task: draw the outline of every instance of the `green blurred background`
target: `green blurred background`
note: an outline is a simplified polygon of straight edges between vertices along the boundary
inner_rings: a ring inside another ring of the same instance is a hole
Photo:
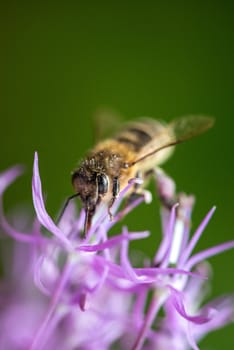
[[[199,245],[199,249],[228,240],[233,239],[233,156],[234,100],[233,92],[234,70],[234,2],[225,1],[114,1],[46,3],[18,1],[14,2],[8,1],[1,5],[0,24],[1,28],[0,83],[1,153],[0,170],[17,163],[26,164],[26,175],[18,180],[6,193],[6,209],[21,203],[31,206],[31,175],[34,150],[39,151],[40,169],[49,212],[54,215],[66,197],[71,194],[70,173],[87,149],[92,146],[94,130],[93,115],[99,107],[111,108],[130,120],[143,115],[168,120],[187,114],[206,114],[216,117],[215,128],[198,138],[178,147],[175,154],[164,167],[175,179],[179,190],[195,193],[197,199],[193,221],[195,227],[212,205],[217,205],[217,211]],[[213,295],[233,291],[234,284],[233,267],[233,251],[210,259],[215,271],[213,278]],[[143,205],[124,220],[131,228],[148,229],[160,234],[157,199],[150,206]],[[205,338],[201,345],[201,349],[228,349],[233,342],[233,325]],[[147,239],[142,246],[144,252],[152,255],[157,244]]]

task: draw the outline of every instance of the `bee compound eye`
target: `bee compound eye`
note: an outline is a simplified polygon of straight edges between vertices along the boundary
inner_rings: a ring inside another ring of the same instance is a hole
[[[103,194],[105,194],[108,190],[108,177],[106,175],[102,174],[98,174],[97,177],[98,193],[102,195]]]

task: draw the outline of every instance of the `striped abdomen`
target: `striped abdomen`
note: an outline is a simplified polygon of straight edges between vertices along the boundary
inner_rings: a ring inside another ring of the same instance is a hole
[[[157,120],[149,119],[144,118],[138,121],[127,124],[124,130],[123,130],[114,137],[114,139],[121,143],[125,144],[131,148],[135,152],[141,152],[145,147],[147,148],[157,144],[159,146],[166,142],[170,139],[168,126],[163,124]]]

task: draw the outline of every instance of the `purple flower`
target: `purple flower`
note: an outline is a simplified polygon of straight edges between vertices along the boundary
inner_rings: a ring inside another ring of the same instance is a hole
[[[5,278],[0,281],[0,349],[16,349],[45,350],[49,349],[76,350],[110,349],[114,346],[120,349],[148,349],[177,350],[198,349],[197,343],[208,333],[225,325],[234,320],[234,301],[232,296],[220,297],[204,305],[210,285],[208,280],[211,270],[205,259],[234,247],[234,241],[221,244],[198,253],[194,253],[194,248],[205,229],[215,209],[211,209],[191,237],[190,232],[190,223],[194,200],[192,196],[175,193],[175,183],[159,169],[156,174],[159,195],[168,203],[176,203],[170,210],[163,206],[161,210],[162,224],[162,240],[152,261],[146,260],[138,266],[134,266],[129,256],[129,243],[133,240],[146,239],[150,232],[129,232],[127,227],[123,227],[121,232],[112,237],[108,236],[110,228],[145,199],[141,197],[122,210],[121,204],[124,194],[137,180],[131,180],[113,208],[114,220],[110,221],[104,205],[99,208],[86,238],[82,239],[81,234],[84,222],[84,214],[83,210],[77,217],[73,202],[69,205],[58,226],[46,211],[40,180],[37,155],[35,155],[32,189],[34,206],[36,214],[33,225],[25,233],[11,226],[4,214],[2,202],[4,191],[21,173],[20,167],[15,167],[0,175],[0,221],[3,234],[2,238],[9,236],[14,240],[11,263],[9,257],[3,258]],[[25,218],[21,215],[14,220],[19,223]]]

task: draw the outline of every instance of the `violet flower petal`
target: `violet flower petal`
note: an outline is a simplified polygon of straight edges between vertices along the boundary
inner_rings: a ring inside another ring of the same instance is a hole
[[[17,177],[21,175],[23,171],[23,167],[21,166],[16,166],[11,168],[0,174],[0,224],[6,234],[10,236],[16,240],[20,242],[27,243],[37,243],[41,242],[46,241],[46,238],[43,238],[39,236],[33,236],[28,233],[29,234],[26,234],[17,230],[10,225],[6,218],[4,214],[2,199],[4,192],[7,188]]]
[[[201,324],[205,323],[209,321],[211,317],[206,311],[206,313],[195,316],[192,316],[187,313],[183,302],[183,295],[181,292],[170,286],[169,286],[171,293],[171,299],[172,303],[179,314],[185,319],[189,321],[197,324]]]
[[[168,265],[171,245],[173,234],[173,232],[176,220],[176,208],[178,207],[178,203],[177,202],[172,208],[170,215],[168,224],[166,228],[166,232],[161,243],[157,253],[154,259],[154,263],[156,264],[160,261],[160,266],[165,267]]]
[[[186,269],[190,269],[189,270],[194,266],[200,262],[206,259],[221,253],[223,253],[223,252],[234,248],[234,240],[232,241],[226,242],[222,244],[218,245],[215,246],[202,251],[196,254],[189,259],[186,264]]]
[[[15,181],[17,177],[19,177],[23,172],[23,167],[18,165],[10,168],[7,170],[1,173],[0,174],[0,197],[4,193],[7,188],[8,187],[9,187],[11,183]]]
[[[48,214],[45,208],[42,192],[41,183],[38,165],[38,156],[36,152],[35,154],[33,172],[32,186],[33,200],[34,206],[39,222],[46,228],[56,236],[63,246],[67,249],[71,249],[72,247],[70,242],[63,233],[54,223],[50,216]]]
[[[199,226],[193,236],[189,243],[182,254],[179,262],[182,265],[186,262],[188,258],[191,254],[198,241],[205,229],[210,220],[213,215],[215,210],[216,210],[216,207],[213,207],[208,213]]]

